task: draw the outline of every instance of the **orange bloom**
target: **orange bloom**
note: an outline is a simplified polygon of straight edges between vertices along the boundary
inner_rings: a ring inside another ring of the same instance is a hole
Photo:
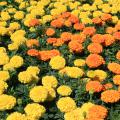
[[[71,27],[72,25],[72,24],[69,20],[65,20],[64,25],[67,27]]]
[[[75,34],[71,36],[71,40],[74,41],[78,41],[76,42],[82,43],[86,40],[86,36],[85,35],[81,33],[82,34]]]
[[[115,39],[120,40],[120,32],[115,32],[113,35]]]
[[[120,64],[112,62],[113,63],[109,63],[108,65],[108,69],[114,73],[116,74],[120,74]]]
[[[95,105],[91,107],[88,112],[88,118],[99,118],[97,119],[101,118],[99,119],[105,119],[107,116],[108,111],[107,110],[105,107],[99,105]]]
[[[86,63],[90,68],[94,68],[98,67],[103,64],[105,64],[105,62],[102,56],[101,56],[97,54],[90,54],[86,59]]]
[[[97,43],[90,43],[92,44],[88,45],[88,50],[90,53],[94,53],[98,54],[102,52],[103,48],[101,44]]]
[[[82,44],[78,43],[80,42],[75,41],[71,41],[71,43],[70,41],[68,45],[71,52],[75,52],[78,53],[82,52],[83,48]]]
[[[120,59],[120,50],[119,50],[116,55],[116,57],[119,61]]]
[[[51,26],[57,28],[61,28],[64,24],[64,19],[60,18],[58,19],[56,19],[51,22]]]
[[[64,44],[64,40],[62,38],[58,38],[56,42],[52,44],[54,45],[52,46],[62,46]]]
[[[110,34],[114,34],[112,33],[116,32],[116,29],[112,27],[108,27],[106,30],[106,33]]]
[[[92,38],[92,42],[97,43],[103,43],[104,41],[103,35],[99,34],[95,34]]]
[[[27,54],[30,56],[38,56],[39,53],[38,50],[34,49],[31,49],[27,51]]]
[[[26,43],[27,47],[31,48],[31,47],[35,46],[39,46],[39,41],[35,39],[29,39],[31,40],[27,40]]]
[[[88,118],[86,119],[84,120],[103,120],[105,119],[97,118]]]
[[[109,14],[103,14],[101,17],[102,20],[104,21],[108,21],[112,19],[112,16]]]
[[[111,83],[108,83],[103,85],[103,89],[106,90],[114,87],[113,86]]]
[[[115,85],[120,85],[120,75],[116,75],[113,77],[113,81]]]
[[[31,19],[29,23],[29,26],[32,27],[39,25],[40,23],[38,19]]]
[[[73,15],[71,15],[68,19],[70,22],[74,24],[79,22],[79,18],[77,16]]]
[[[48,38],[47,41],[48,44],[51,44],[56,43],[57,39],[58,38]]]
[[[98,81],[89,81],[86,85],[86,91],[90,91],[89,92],[91,91],[96,92],[101,92],[103,88],[102,84]]]
[[[62,15],[62,18],[66,18],[70,17],[71,13],[69,12],[66,12],[62,13],[61,17]]]
[[[98,17],[94,18],[93,17],[92,21],[94,24],[98,24],[101,25],[102,24],[102,20]]]
[[[114,103],[119,101],[120,99],[120,93],[116,90],[107,90],[101,93],[101,100],[106,103]]]
[[[74,29],[77,30],[83,30],[85,27],[85,25],[81,23],[78,23],[74,24]]]
[[[119,23],[115,25],[115,29],[118,30],[120,30],[120,24]]]
[[[109,46],[115,42],[115,38],[111,35],[109,34],[105,34],[104,36],[103,34],[104,42],[105,46]]]
[[[72,33],[68,32],[64,32],[61,34],[61,38],[65,41],[63,42],[66,42],[71,40]]]
[[[46,32],[46,35],[49,36],[53,36],[55,34],[55,30],[51,28],[48,28]]]
[[[83,32],[86,36],[87,35],[91,36],[95,34],[96,30],[94,27],[87,27],[85,28],[84,28]]]

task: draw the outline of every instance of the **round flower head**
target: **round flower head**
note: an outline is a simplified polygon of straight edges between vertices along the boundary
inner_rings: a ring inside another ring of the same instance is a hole
[[[8,71],[0,71],[0,81],[6,81],[10,79],[10,76]]]
[[[36,66],[29,66],[27,69],[27,71],[33,74],[38,75],[40,71],[40,69]]]
[[[113,81],[115,85],[120,85],[120,75],[116,75],[113,77]]]
[[[91,36],[95,34],[96,30],[94,27],[86,27],[85,29],[84,27],[83,33],[86,35],[90,35]]]
[[[5,90],[7,90],[8,86],[6,82],[2,81],[0,81],[0,95],[4,93]]]
[[[120,99],[120,95],[118,91],[114,90],[107,90],[103,92],[102,92],[101,96],[101,100],[105,102],[106,103],[114,103],[119,101]]]
[[[53,36],[55,34],[55,30],[51,28],[48,28],[46,32],[46,35],[49,36]]]
[[[86,64],[91,68],[95,68],[100,66],[105,63],[105,62],[102,56],[95,54],[90,54],[86,59]]]
[[[0,95],[0,111],[9,110],[13,108],[15,106],[16,102],[16,98],[12,96],[4,94]]]
[[[67,32],[64,32],[61,34],[61,38],[66,42],[71,40],[72,33]]]
[[[89,70],[87,73],[87,76],[91,78],[94,78],[95,76],[95,72],[93,70]]]
[[[78,59],[74,60],[74,65],[78,67],[84,66],[85,64],[85,60],[83,59]]]
[[[120,50],[119,50],[116,55],[116,57],[119,61],[120,59]]]
[[[10,59],[10,63],[13,67],[18,68],[22,66],[24,61],[23,62],[23,58],[20,56],[14,55],[16,56],[14,56]]]
[[[32,48],[34,46],[39,46],[39,41],[35,39],[31,39],[26,41],[26,45],[28,48]]]
[[[51,76],[45,76],[42,78],[42,82],[43,86],[49,87],[56,88],[58,84],[58,82],[56,78],[57,77]]]
[[[46,90],[47,89],[42,86],[35,86],[35,87],[31,89],[29,94],[31,99],[35,102],[43,102],[47,99],[48,95],[48,91]]]
[[[28,104],[24,109],[25,113],[28,115],[32,116],[37,119],[38,119],[43,116],[43,115],[46,111],[46,110],[43,106],[38,104],[39,103],[30,103],[32,104]]]
[[[104,39],[102,34],[95,34],[92,38],[92,42],[95,43],[100,43],[98,44],[104,43]]]
[[[86,91],[92,92],[90,91],[95,92],[100,92],[103,88],[102,84],[98,81],[89,81],[86,85]]]
[[[60,85],[62,86],[58,87],[57,91],[59,95],[64,96],[69,96],[72,92],[72,91],[70,87],[65,85]]]
[[[56,57],[51,58],[50,63],[49,63],[52,69],[58,70],[64,68],[66,63],[65,59],[63,57],[59,56],[54,56]]]
[[[66,112],[64,113],[69,112],[75,109],[76,108],[76,104],[74,100],[72,98],[68,97],[62,97],[64,98],[60,98],[57,103],[58,110],[59,108],[61,112]]]

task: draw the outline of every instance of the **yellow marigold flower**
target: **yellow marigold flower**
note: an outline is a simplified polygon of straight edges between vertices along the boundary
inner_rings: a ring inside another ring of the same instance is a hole
[[[91,70],[87,72],[87,76],[91,78],[94,78],[95,76],[95,72],[92,70]]]
[[[119,20],[117,16],[112,16],[112,22],[116,24],[118,21]]]
[[[54,69],[58,70],[64,68],[66,63],[65,59],[61,56],[56,56],[52,58],[51,57],[50,63],[49,63],[53,70]]]
[[[6,21],[0,21],[0,26],[4,27],[8,24],[7,23]]]
[[[0,53],[6,53],[6,48],[2,47],[0,47]]]
[[[7,54],[3,52],[0,52],[0,65],[4,65],[8,63],[9,62],[9,58]]]
[[[25,120],[25,115],[22,114],[18,112],[14,112],[12,113],[8,116],[6,120]]]
[[[64,96],[69,96],[72,92],[72,90],[69,86],[65,85],[60,85],[62,86],[58,87],[57,91],[59,95]]]
[[[0,35],[3,36],[7,34],[8,30],[7,28],[3,27],[0,26]]]
[[[17,11],[14,16],[15,19],[20,20],[24,18],[24,12],[22,11]]]
[[[29,66],[27,69],[27,71],[33,74],[38,75],[40,71],[40,69],[36,66]]]
[[[14,43],[8,45],[8,49],[11,51],[16,50],[18,50],[19,46],[18,44],[14,42]]]
[[[35,86],[35,87],[31,89],[29,94],[31,99],[35,102],[44,102],[46,100],[48,96],[48,92],[45,87],[41,86]]]
[[[84,66],[85,64],[85,60],[83,59],[77,59],[74,61],[74,65],[78,67]]]
[[[11,18],[8,12],[1,12],[1,17],[3,21],[6,21],[10,19]]]
[[[58,82],[56,78],[57,77],[51,76],[45,76],[42,78],[42,82],[43,86],[49,87],[56,88],[58,84]]]
[[[42,23],[46,23],[51,21],[52,20],[52,16],[50,15],[46,15],[42,17]]]
[[[25,113],[29,116],[29,115],[33,117],[34,118],[38,119],[43,116],[43,115],[46,111],[45,107],[41,105],[40,105],[37,103],[30,103],[32,104],[28,104],[24,109]]]
[[[17,55],[13,56],[10,60],[10,63],[13,67],[18,68],[22,66],[24,61],[22,57]]]
[[[15,106],[16,102],[16,98],[12,96],[4,94],[0,95],[0,111],[8,110],[13,108]]]
[[[5,1],[1,2],[0,1],[0,6],[2,6],[7,5],[7,2]]]
[[[64,113],[69,112],[73,110],[76,109],[76,104],[74,100],[72,98],[68,97],[62,97],[64,98],[60,98],[57,103],[58,110],[59,108],[61,112],[66,112]]]
[[[23,2],[23,0],[15,0],[15,2],[19,3]]]
[[[0,95],[4,93],[5,89],[6,91],[8,86],[6,82],[2,81],[0,81]]]
[[[102,14],[102,12],[100,11],[94,11],[93,14],[94,19],[96,17],[100,17]]]
[[[9,8],[8,11],[11,15],[12,14],[16,12],[16,9],[14,8]]]
[[[0,71],[0,81],[6,81],[10,79],[10,76],[8,71]]]
[[[10,23],[9,28],[11,30],[16,30],[20,28],[20,24],[16,22],[12,22],[14,23]]]
[[[94,71],[95,77],[98,77],[100,81],[102,81],[106,79],[107,75],[107,73],[105,71],[101,70],[96,70]]]
[[[9,63],[8,63],[3,66],[3,70],[6,71],[10,70],[10,71],[14,70],[13,66]]]

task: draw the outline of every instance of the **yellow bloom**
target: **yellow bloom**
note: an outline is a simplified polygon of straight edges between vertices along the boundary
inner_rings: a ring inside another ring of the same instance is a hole
[[[19,46],[18,44],[14,42],[14,43],[8,45],[8,49],[11,51],[18,50]]]
[[[74,61],[74,65],[78,67],[84,66],[85,64],[85,60],[83,59],[77,59]]]
[[[49,63],[52,69],[60,70],[60,69],[64,68],[66,63],[65,59],[61,56],[56,56],[52,58],[51,59]]]
[[[112,21],[115,25],[117,23],[119,19],[118,18],[117,16],[112,16]]]
[[[36,86],[30,90],[30,94],[29,94],[31,99],[35,102],[43,102],[47,99],[48,95],[48,91],[46,90],[47,89],[42,86]]]
[[[19,3],[23,2],[23,0],[15,0],[15,2]]]
[[[76,109],[76,104],[74,100],[72,98],[68,97],[62,97],[64,98],[60,98],[57,103],[58,110],[59,108],[61,112],[66,112],[64,113],[69,112],[73,110]]]
[[[14,16],[15,19],[20,20],[24,18],[24,12],[22,11],[17,11]]]
[[[95,72],[92,70],[91,70],[87,72],[87,76],[91,78],[94,78],[95,76]]]
[[[0,81],[0,95],[4,93],[4,92],[7,88],[8,86],[6,82],[2,81]]]
[[[6,48],[2,47],[0,47],[0,53],[6,53]]]
[[[48,87],[56,88],[58,84],[58,82],[56,78],[57,77],[51,76],[44,76],[42,79],[42,85]]]
[[[34,118],[38,119],[43,116],[43,115],[46,111],[45,107],[41,105],[40,105],[37,103],[30,103],[32,104],[28,104],[24,109],[25,113],[28,115],[32,116]]]
[[[0,21],[0,25],[1,27],[5,27],[7,24],[8,23],[4,21]]]
[[[40,71],[40,69],[36,66],[29,66],[27,69],[27,71],[33,74],[38,75]]]
[[[62,86],[58,87],[57,91],[59,95],[64,96],[69,96],[72,92],[72,90],[69,86],[65,85],[60,85]]]
[[[9,24],[11,25],[9,26],[10,30],[16,30],[20,28],[20,27],[19,23],[15,22]]]
[[[8,71],[0,71],[0,81],[6,81],[10,79],[10,76]]]
[[[10,8],[9,7],[8,12],[12,14],[16,12],[16,9],[14,8]]]
[[[0,6],[8,5],[7,4],[7,2],[3,1],[4,2],[0,2]]]
[[[3,21],[6,21],[10,19],[11,18],[8,12],[1,12],[1,17]]]
[[[0,95],[0,111],[8,110],[13,108],[15,106],[16,102],[16,98],[12,96],[4,94]]]
[[[0,35],[3,36],[7,34],[8,30],[7,28],[3,27],[0,26]]]
[[[14,70],[13,66],[9,63],[8,63],[3,66],[3,70],[7,71],[8,70],[12,71],[13,70]]]

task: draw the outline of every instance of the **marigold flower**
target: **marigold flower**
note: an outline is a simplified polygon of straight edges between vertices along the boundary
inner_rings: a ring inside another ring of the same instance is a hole
[[[32,27],[36,26],[40,24],[39,20],[34,18],[35,19],[31,19],[29,22],[29,26]]]
[[[103,35],[99,34],[95,34],[94,36],[93,34],[92,41],[92,42],[97,43],[101,43],[99,44],[104,43],[104,40]]]
[[[110,34],[114,34],[112,33],[116,32],[116,29],[112,27],[107,27],[106,32],[106,33]]]
[[[62,18],[66,18],[70,17],[71,13],[69,12],[66,12],[62,13],[61,17],[62,15]]]
[[[116,90],[107,90],[101,93],[101,100],[105,102],[106,103],[114,103],[120,100],[120,93]]]
[[[86,63],[90,68],[94,68],[98,67],[103,64],[105,64],[105,62],[102,56],[101,56],[97,54],[90,54],[86,59]]]
[[[106,13],[107,14],[103,14],[101,17],[101,18],[103,21],[107,21],[112,20],[112,16],[111,15]]]
[[[48,28],[46,31],[46,35],[49,36],[53,36],[55,34],[55,30],[52,28]]]
[[[120,85],[120,75],[116,75],[113,77],[113,81],[115,85]]]
[[[82,44],[76,41],[71,41],[71,43],[70,41],[68,45],[70,50],[70,51],[78,53],[82,52],[83,48]]]
[[[72,25],[72,24],[69,20],[65,20],[64,25],[67,27],[71,27]]]
[[[31,40],[27,40],[26,43],[26,44],[28,48],[32,48],[34,46],[39,46],[39,41],[35,39],[29,39]]]
[[[98,24],[101,25],[102,24],[102,20],[98,17],[94,18],[93,17],[92,21],[94,24]]]
[[[88,118],[86,119],[84,120],[103,120],[105,119],[97,118]]]
[[[0,77],[1,75],[0,80],[1,81],[6,81],[10,79],[10,75],[8,71],[0,71]]]
[[[72,36],[72,33],[68,32],[64,32],[61,34],[61,38],[65,41],[64,42],[70,41]]]
[[[119,50],[116,55],[116,57],[119,61],[120,59],[120,50]]]
[[[103,88],[102,84],[98,81],[89,81],[86,85],[86,91],[88,91],[91,92],[89,91],[96,92],[101,92]]]
[[[83,59],[77,59],[75,60],[74,61],[74,65],[78,67],[85,66],[85,60]]]
[[[60,18],[58,19],[56,19],[51,22],[51,26],[57,28],[61,28],[64,24],[64,19]]]
[[[64,40],[61,38],[57,38],[56,42],[52,44],[54,45],[52,46],[62,46],[64,44]]]
[[[87,27],[85,28],[84,28],[83,32],[86,36],[87,35],[91,36],[95,34],[96,30],[94,27]]]
[[[57,42],[57,38],[48,38],[47,41],[48,44],[53,44]]]
[[[60,98],[57,103],[58,110],[59,108],[61,112],[66,112],[64,113],[69,112],[75,109],[76,108],[76,104],[74,100],[72,98],[68,97],[62,97],[64,98]]]
[[[71,15],[68,19],[71,23],[75,23],[74,24],[79,22],[79,18],[74,15]]]
[[[85,27],[86,26],[82,23],[78,23],[74,24],[74,29],[77,30],[83,30]]]
[[[115,39],[120,40],[120,32],[115,32],[113,35]]]
[[[113,84],[111,83],[107,83],[103,85],[103,90],[107,90],[113,88]]]
[[[94,53],[98,54],[102,52],[103,50],[103,48],[101,44],[97,43],[92,43],[88,45],[88,48],[87,48],[90,53]]]
[[[108,112],[106,108],[102,106],[98,105],[95,105],[90,108],[87,116],[89,117],[87,118],[97,118],[100,119],[98,118],[104,119],[108,116],[107,115]]]
[[[38,56],[39,53],[38,50],[34,49],[31,49],[27,51],[27,54],[30,56]]]
[[[120,64],[112,62],[113,63],[109,63],[108,65],[108,69],[114,73],[116,74],[120,74]]]

